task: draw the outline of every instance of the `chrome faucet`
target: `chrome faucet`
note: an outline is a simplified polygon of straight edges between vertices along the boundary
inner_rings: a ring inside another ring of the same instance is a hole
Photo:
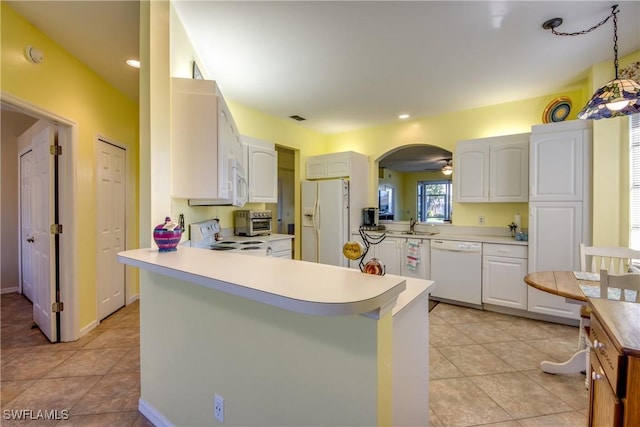
[[[416,224],[416,220],[413,219],[415,218],[411,218],[410,221],[410,229],[409,234],[415,234],[414,227]]]

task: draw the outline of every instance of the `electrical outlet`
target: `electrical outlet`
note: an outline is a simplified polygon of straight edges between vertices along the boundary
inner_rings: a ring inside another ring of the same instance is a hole
[[[220,396],[216,394],[214,396],[214,415],[217,420],[221,423],[225,422],[224,421],[224,399]]]
[[[485,223],[485,217],[483,216],[479,216],[478,219],[478,224],[480,225],[484,225]]]

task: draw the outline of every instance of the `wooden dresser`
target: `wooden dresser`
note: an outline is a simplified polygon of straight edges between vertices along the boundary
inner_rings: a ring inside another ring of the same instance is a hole
[[[590,339],[592,344],[590,361],[591,365],[590,376],[589,426],[640,427],[640,303],[632,303],[599,299],[589,299],[588,303],[592,310],[590,321]]]

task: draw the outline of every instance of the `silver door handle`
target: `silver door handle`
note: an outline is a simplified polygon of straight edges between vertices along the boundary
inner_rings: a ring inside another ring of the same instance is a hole
[[[35,241],[34,237],[32,237],[25,239],[28,241],[26,242],[33,243]]]

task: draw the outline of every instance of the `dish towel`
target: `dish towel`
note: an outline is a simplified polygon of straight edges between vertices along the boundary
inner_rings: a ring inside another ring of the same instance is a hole
[[[406,265],[407,269],[416,270],[417,266],[420,261],[419,247],[419,243],[415,242],[408,242],[407,247]]]

